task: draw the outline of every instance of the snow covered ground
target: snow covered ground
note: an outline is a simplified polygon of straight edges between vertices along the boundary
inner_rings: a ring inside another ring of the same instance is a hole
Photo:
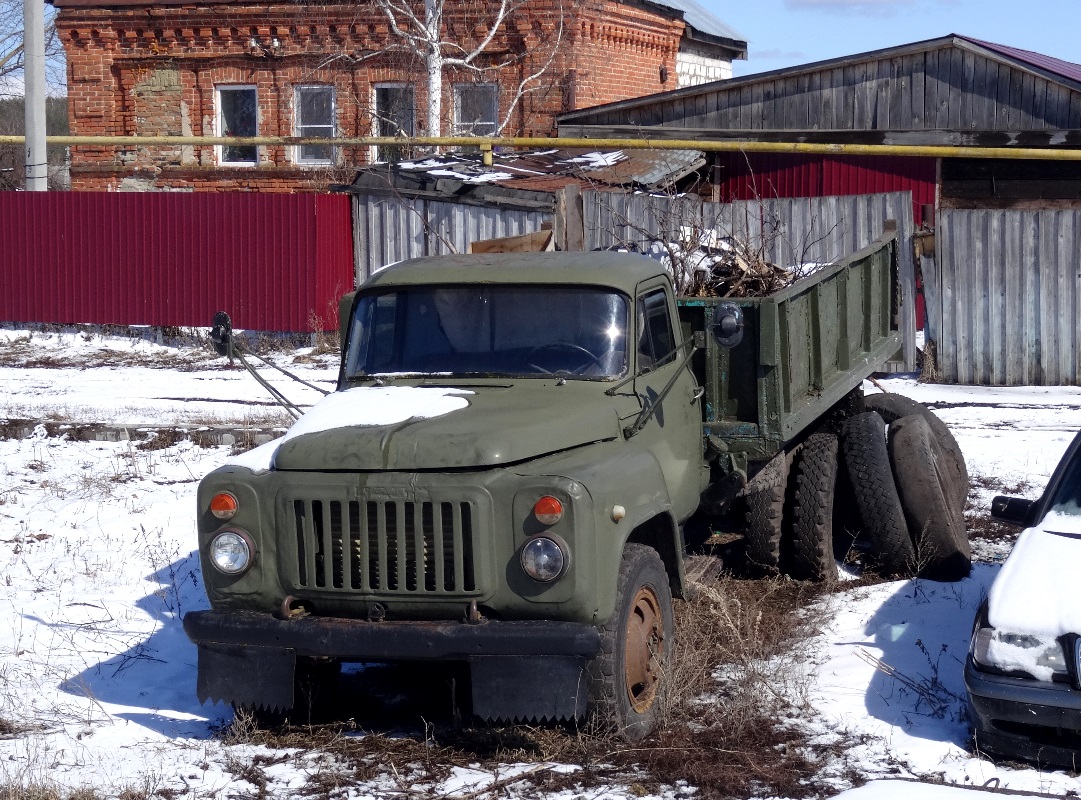
[[[179,626],[182,613],[206,606],[195,549],[194,501],[197,479],[229,457],[227,447],[202,448],[186,440],[157,450],[143,442],[83,442],[48,437],[43,428],[32,438],[0,441],[0,784],[92,787],[101,795],[225,798],[240,795],[283,797],[297,791],[330,757],[310,750],[267,753],[252,745],[227,745],[216,733],[232,715],[222,707],[200,706],[195,697],[195,651]],[[1081,793],[1081,780],[1072,775],[992,762],[969,751],[961,669],[973,616],[1009,548],[993,540],[976,549],[984,560],[967,580],[952,585],[916,580],[845,589],[828,597],[829,623],[808,647],[806,690],[795,702],[793,718],[841,755],[822,764],[823,776],[841,791],[864,779],[901,778],[1063,795]],[[0,417],[131,424],[287,425],[251,378],[204,353],[123,337],[0,330],[0,398]],[[974,479],[973,504],[985,508],[1002,488],[1035,498],[1081,422],[1081,390],[1065,388],[941,387],[895,375],[881,385],[932,405],[956,434]],[[426,796],[480,796],[485,785],[519,798],[537,794],[506,779],[537,765],[508,765],[502,768],[453,769],[445,784],[413,787]],[[963,800],[961,790],[880,779],[843,795],[858,800],[906,797]],[[278,356],[282,364],[321,386],[332,387],[338,367],[334,357],[310,359],[303,353]],[[402,796],[409,780],[387,773],[335,796],[358,798]],[[558,797],[632,797],[638,788],[615,786],[554,794]],[[236,766],[254,755],[266,756],[262,791]],[[312,404],[319,394],[283,379],[274,382],[297,402]]]

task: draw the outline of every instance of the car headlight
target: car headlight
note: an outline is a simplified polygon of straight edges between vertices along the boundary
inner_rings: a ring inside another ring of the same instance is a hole
[[[214,567],[226,575],[235,576],[245,572],[252,564],[254,557],[254,544],[249,535],[242,531],[234,529],[228,529],[217,534],[211,541],[209,547],[209,558]]]
[[[1068,676],[1064,650],[1058,640],[1045,638],[1029,634],[1012,633],[998,630],[983,624],[974,631],[970,649],[975,664],[979,667],[1007,673],[1023,673],[1037,680],[1050,682],[1057,676]]]
[[[561,576],[568,561],[563,546],[552,538],[544,537],[536,537],[527,542],[521,550],[521,565],[526,574],[535,580],[542,582],[550,582]]]

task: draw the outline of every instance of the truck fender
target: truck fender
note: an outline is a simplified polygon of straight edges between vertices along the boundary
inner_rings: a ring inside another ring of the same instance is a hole
[[[670,509],[666,509],[652,517],[641,522],[634,527],[624,543],[624,549],[629,542],[652,547],[660,556],[669,579],[669,584],[673,597],[685,600],[685,577],[683,559],[683,544],[680,530]]]

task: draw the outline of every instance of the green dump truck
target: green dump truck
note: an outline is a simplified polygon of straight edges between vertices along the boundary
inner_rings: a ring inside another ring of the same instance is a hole
[[[198,647],[198,697],[258,708],[287,710],[304,702],[296,682],[342,662],[444,661],[469,667],[468,713],[487,720],[559,720],[597,712],[632,740],[650,731],[662,701],[675,634],[671,600],[686,594],[683,525],[701,508],[719,512],[745,502],[765,562],[775,542],[785,456],[831,425],[858,398],[862,381],[897,352],[896,240],[889,233],[871,247],[764,298],[677,298],[664,267],[645,256],[603,252],[452,256],[411,260],[383,270],[342,302],[342,364],[337,391],[312,408],[282,438],[234,458],[202,480],[198,495],[198,526],[202,571],[211,609],[186,614],[183,627]]]

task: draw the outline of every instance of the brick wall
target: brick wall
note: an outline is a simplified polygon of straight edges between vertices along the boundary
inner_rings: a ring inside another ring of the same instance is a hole
[[[427,99],[422,62],[413,55],[387,50],[393,38],[382,12],[368,4],[329,6],[230,4],[207,6],[150,5],[97,8],[82,5],[86,0],[58,0],[57,29],[68,55],[70,132],[77,135],[216,135],[218,85],[256,86],[260,135],[293,135],[296,85],[322,85],[334,87],[337,133],[344,136],[371,135],[374,87],[382,83],[414,85],[417,134],[423,136]],[[677,87],[676,62],[684,23],[638,7],[602,0],[560,6],[555,0],[528,0],[485,49],[483,64],[494,67],[482,79],[499,83],[499,119],[503,119],[523,77],[545,71],[514,108],[504,135],[544,136],[554,133],[554,114]],[[372,157],[368,149],[342,149],[334,167],[305,168],[286,147],[260,147],[256,166],[221,167],[216,147],[98,148],[78,147],[72,151],[72,188],[86,190],[155,189],[310,191],[350,177],[352,167]],[[448,2],[446,14],[450,37],[467,47],[476,42],[483,29]],[[453,83],[477,80],[471,71],[444,72],[443,132],[450,133],[453,111]]]

